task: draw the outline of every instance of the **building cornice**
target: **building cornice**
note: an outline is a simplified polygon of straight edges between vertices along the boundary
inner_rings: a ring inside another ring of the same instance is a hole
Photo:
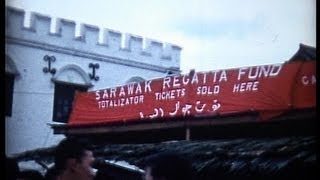
[[[133,67],[151,70],[163,73],[165,73],[171,68],[166,68],[159,66],[148,64],[121,58],[108,56],[81,50],[70,48],[60,47],[58,46],[45,43],[23,39],[14,37],[6,36],[5,39],[6,43],[17,44],[24,46],[31,47],[44,50],[70,55],[84,58],[93,59],[106,62],[123,65]]]

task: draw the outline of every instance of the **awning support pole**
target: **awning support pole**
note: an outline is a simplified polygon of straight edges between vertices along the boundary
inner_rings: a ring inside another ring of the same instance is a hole
[[[188,127],[187,126],[185,136],[185,140],[189,141],[190,139],[190,128]]]

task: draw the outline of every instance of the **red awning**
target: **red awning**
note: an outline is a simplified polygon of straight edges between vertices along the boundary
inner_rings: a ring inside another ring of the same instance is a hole
[[[316,61],[301,62],[297,61],[287,63],[235,68],[231,69],[216,70],[205,72],[193,72],[184,75],[170,76],[138,83],[133,83],[117,87],[98,90],[92,92],[80,93],[76,94],[73,109],[67,126],[87,125],[94,124],[119,122],[140,121],[162,118],[166,119],[191,116],[208,115],[208,116],[223,115],[251,111],[255,111],[261,113],[261,118],[265,120],[288,110],[316,107]]]

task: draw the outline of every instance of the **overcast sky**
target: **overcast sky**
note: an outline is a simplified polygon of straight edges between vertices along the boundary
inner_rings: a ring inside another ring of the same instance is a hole
[[[116,30],[125,33],[129,33],[175,44],[183,48],[181,54],[181,65],[182,73],[186,73],[191,69],[198,71],[204,71],[245,66],[281,63],[289,59],[298,49],[300,43],[316,47],[316,0],[6,0],[6,5],[20,8],[30,11],[38,12],[46,15],[68,19]]]

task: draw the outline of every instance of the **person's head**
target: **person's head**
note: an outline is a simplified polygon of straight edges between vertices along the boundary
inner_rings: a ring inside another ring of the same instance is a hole
[[[25,171],[21,171],[19,174],[19,176],[18,180],[44,180],[44,178],[41,173],[35,170],[23,170]]]
[[[6,157],[5,160],[6,172],[5,170],[6,174],[6,180],[8,180],[17,179],[19,172],[20,172],[17,160],[13,158]]]
[[[145,174],[144,177],[145,180],[179,180],[177,179],[189,180],[193,179],[193,169],[191,163],[180,155],[173,153],[167,152],[169,153],[161,153],[153,155],[147,157],[144,163]]]
[[[109,169],[107,168],[100,168],[96,173],[95,178],[94,176],[94,180],[111,180],[116,179],[109,173]]]
[[[94,160],[93,153],[90,147],[85,143],[78,140],[74,138],[66,138],[60,142],[56,148],[55,153],[55,169],[57,173],[57,175],[61,174],[66,171],[68,171],[74,173],[80,173],[90,175],[92,174],[92,170],[91,166]]]

